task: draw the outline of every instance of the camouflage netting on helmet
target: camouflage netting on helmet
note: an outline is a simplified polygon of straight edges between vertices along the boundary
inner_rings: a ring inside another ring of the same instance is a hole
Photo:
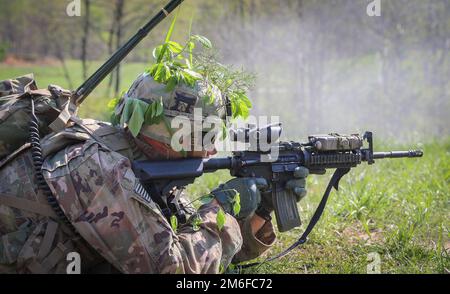
[[[29,141],[29,126],[31,119],[31,96],[35,102],[35,112],[39,120],[41,136],[50,133],[49,125],[58,117],[59,111],[55,102],[47,90],[38,90],[34,78],[33,73],[17,78],[0,81],[0,159],[4,158]]]
[[[194,124],[194,118],[202,123],[206,117],[215,117],[219,120],[224,120],[226,116],[226,102],[217,87],[202,80],[196,81],[194,88],[183,84],[178,85],[171,91],[167,91],[166,85],[157,82],[147,73],[143,73],[137,78],[128,91],[120,100],[115,109],[115,116],[118,122],[123,126],[127,125],[134,136],[140,133],[152,139],[168,144],[171,142],[171,136],[176,129],[170,128],[172,120],[176,117],[180,119],[183,118]],[[194,109],[201,109],[201,117],[194,117]],[[209,130],[204,129],[205,132]]]

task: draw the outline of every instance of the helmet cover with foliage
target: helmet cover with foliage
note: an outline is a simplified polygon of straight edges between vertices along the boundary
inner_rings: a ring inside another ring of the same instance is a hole
[[[174,145],[183,145],[183,151],[188,146],[199,152],[197,148],[200,139],[202,148],[214,142],[220,132],[226,132],[225,127],[227,117],[235,118],[240,116],[246,118],[251,107],[251,102],[245,94],[249,87],[248,76],[242,71],[237,71],[218,62],[214,56],[193,53],[197,43],[205,50],[210,50],[212,46],[211,42],[205,37],[198,35],[190,35],[185,45],[170,40],[176,19],[175,17],[169,29],[164,43],[156,47],[153,51],[154,62],[148,70],[137,78],[129,90],[119,100],[115,99],[109,107],[116,107],[112,117],[112,122],[128,128],[134,138],[139,135],[154,141],[168,145],[173,149]],[[189,134],[185,134],[186,125],[190,126]],[[190,147],[186,139],[187,135],[191,136]],[[183,131],[183,137],[177,137]]]
[[[203,80],[196,81],[193,87],[181,83],[175,87],[172,91],[168,91],[166,85],[156,82],[152,76],[146,71],[136,79],[130,88],[121,98],[115,109],[115,115],[121,125],[128,127],[130,131],[134,136],[141,135],[166,144],[171,144],[172,136],[179,126],[172,126],[172,120],[176,118],[187,124],[191,124],[191,130],[194,130],[194,123],[200,124],[202,133],[210,132],[216,123],[221,123],[226,117],[226,101],[217,87]],[[207,117],[212,118],[211,123],[207,124],[203,124]],[[194,115],[194,109],[201,110]]]

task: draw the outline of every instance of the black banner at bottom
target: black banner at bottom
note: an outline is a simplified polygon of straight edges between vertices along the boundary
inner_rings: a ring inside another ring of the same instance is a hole
[[[44,291],[44,293],[55,292],[62,294],[76,291],[80,293],[92,293],[98,291],[112,290],[130,294],[136,291],[169,291],[182,292],[191,291],[207,293],[213,291],[247,291],[252,290],[259,291],[300,290],[304,291],[311,290],[332,290],[356,291],[360,293],[371,291],[384,291],[399,287],[404,291],[409,290],[419,291],[424,290],[429,291],[436,287],[445,289],[449,284],[449,275],[58,275],[0,275],[0,282],[2,293],[9,293],[20,290]]]

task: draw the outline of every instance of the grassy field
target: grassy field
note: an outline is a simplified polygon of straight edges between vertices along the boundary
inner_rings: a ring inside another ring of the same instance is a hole
[[[28,64],[20,65],[8,65],[0,63],[0,80],[11,78],[30,73],[34,73],[39,88],[46,88],[50,84],[55,84],[70,90],[70,84],[64,76],[64,72],[62,68],[58,63],[43,65]],[[91,117],[104,120],[109,118],[106,106],[108,102],[113,96],[113,91],[107,96],[108,77],[99,86],[83,104],[80,109],[79,115],[83,117]],[[128,89],[138,75],[147,69],[148,65],[144,63],[128,63],[122,67],[122,83],[121,92]],[[68,70],[74,89],[81,85],[83,81],[81,70],[81,62],[69,60],[67,63]],[[89,65],[89,72],[92,72],[100,66],[101,62],[91,62]]]
[[[431,143],[423,145],[425,156],[419,159],[393,159],[379,160],[372,166],[362,165],[353,170],[342,179],[339,192],[332,192],[324,215],[311,234],[308,242],[285,257],[278,260],[246,271],[253,273],[367,273],[368,253],[377,252],[381,258],[381,273],[449,273],[450,269],[449,213],[450,189],[450,139],[445,142]],[[283,234],[278,234],[278,241],[268,255],[273,255],[281,251],[297,240],[303,231],[320,200],[331,174],[323,176],[309,176],[308,181],[308,197],[298,205],[303,222],[302,227]],[[192,195],[198,196],[206,193],[213,187],[229,178],[225,171],[199,178],[189,189]],[[409,146],[392,146],[383,148],[406,149]]]
[[[332,192],[326,211],[305,245],[280,260],[246,271],[262,273],[365,273],[368,262],[368,253],[377,252],[381,259],[381,273],[449,273],[450,269],[449,207],[450,195],[450,139],[443,142],[429,142],[421,146],[382,146],[377,142],[377,149],[408,149],[412,147],[422,147],[426,154],[422,159],[380,160],[373,166],[363,165],[351,171],[342,181],[339,192]],[[297,239],[308,222],[318,203],[329,178],[330,174],[323,176],[309,176],[308,181],[309,195],[299,206],[304,225],[287,233],[278,234],[278,241],[268,255],[280,252]],[[28,73],[34,72],[39,86],[44,87],[51,83],[58,84],[64,87],[69,86],[59,65],[10,65],[0,64],[0,80]],[[107,97],[104,82],[85,103],[80,112],[80,116],[107,119],[106,103],[111,97]],[[208,193],[211,189],[230,177],[226,172],[220,172],[200,178],[188,188],[193,197]],[[127,88],[139,73],[146,69],[146,64],[127,63],[123,68],[123,89]],[[82,82],[79,62],[69,61],[68,66],[75,88]],[[97,68],[98,63],[91,63],[91,69]]]

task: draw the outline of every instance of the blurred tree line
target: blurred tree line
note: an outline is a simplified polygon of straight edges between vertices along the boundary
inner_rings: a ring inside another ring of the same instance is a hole
[[[220,51],[224,61],[257,73],[258,79],[253,93],[254,113],[280,115],[282,121],[288,125],[292,136],[305,135],[305,132],[346,131],[361,131],[366,127],[388,136],[449,135],[450,81],[450,0],[381,0],[381,16],[368,17],[365,10],[370,0],[230,0],[222,1],[200,0],[187,0],[182,4],[174,38],[182,41],[187,38],[189,24],[193,19],[193,32],[208,36]],[[81,0],[81,16],[70,17],[65,13],[70,0],[0,0],[0,50],[23,59],[38,60],[44,57],[56,58],[63,63],[68,59],[81,59],[84,77],[96,70],[89,66],[90,61],[105,59],[155,13],[167,1],[153,0]],[[162,40],[169,24],[167,20],[160,26],[128,57],[127,61],[151,62],[151,49]],[[121,89],[120,66],[108,81],[112,91],[116,93]]]

